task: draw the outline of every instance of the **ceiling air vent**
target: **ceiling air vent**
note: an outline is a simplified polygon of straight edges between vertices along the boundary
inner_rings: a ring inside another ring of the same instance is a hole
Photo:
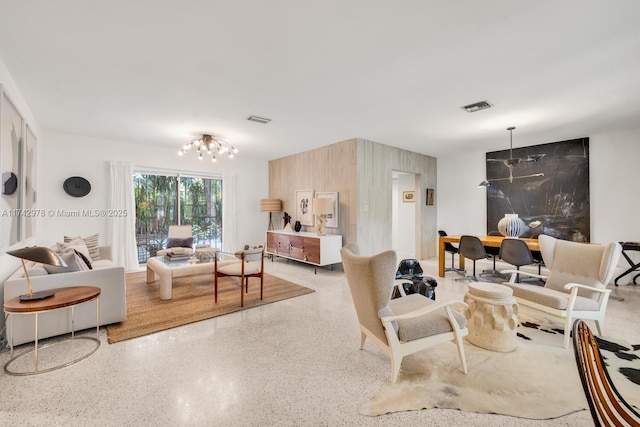
[[[263,124],[266,124],[270,122],[272,120],[270,119],[252,115],[248,117],[247,120]]]
[[[487,101],[486,100],[460,107],[470,113],[485,109],[491,108],[493,106]]]

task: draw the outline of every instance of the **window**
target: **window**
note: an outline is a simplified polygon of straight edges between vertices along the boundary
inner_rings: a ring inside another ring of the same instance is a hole
[[[134,173],[134,187],[136,210],[136,238],[139,262],[144,263],[150,257],[155,256],[157,251],[166,247],[169,225],[193,225],[194,247],[222,247],[222,180],[218,178],[166,174]]]

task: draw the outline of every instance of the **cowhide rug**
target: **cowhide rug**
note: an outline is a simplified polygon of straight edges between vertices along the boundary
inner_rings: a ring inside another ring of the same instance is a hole
[[[624,340],[606,337],[595,337],[603,357],[609,374],[616,387],[624,398],[635,402],[635,406],[640,408],[640,345],[632,345]],[[562,339],[564,333],[562,324],[546,319],[538,321],[521,314],[518,335],[521,339],[530,340],[534,339],[538,342],[542,342],[549,345],[556,345],[558,339]],[[539,336],[539,332],[543,332],[544,336]],[[569,347],[573,353],[572,343]],[[597,334],[597,329],[592,331]],[[590,324],[593,329],[595,326]]]
[[[566,350],[562,347],[562,325],[546,319],[542,321],[520,314],[518,347],[515,352],[501,353],[486,350],[465,342],[466,357],[469,371],[467,375],[462,372],[455,344],[446,343],[406,357],[403,361],[401,372],[396,384],[389,383],[358,409],[360,414],[372,416],[401,411],[436,408],[455,409],[467,412],[500,414],[532,419],[550,419],[588,408],[581,384],[572,347]],[[640,406],[640,385],[636,384],[640,365],[638,348],[619,341],[611,341],[609,348],[617,351],[605,350],[603,355],[610,365],[609,371],[620,392],[632,405]]]

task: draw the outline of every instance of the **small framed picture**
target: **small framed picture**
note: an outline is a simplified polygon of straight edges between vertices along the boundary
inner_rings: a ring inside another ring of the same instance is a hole
[[[403,191],[403,202],[406,203],[414,203],[415,201],[415,191]]]
[[[435,190],[433,189],[428,189],[430,188],[426,189],[426,205],[430,206],[433,205],[434,205],[435,199]]]
[[[325,227],[330,228],[339,228],[338,215],[339,207],[338,196],[339,192],[316,192],[315,195],[316,198],[329,198],[333,200],[334,210],[332,214],[328,214],[326,220]]]
[[[296,198],[296,208],[295,219],[300,221],[301,225],[310,226],[314,226],[313,217],[313,211],[312,207],[314,195],[314,190],[298,190],[295,192]]]

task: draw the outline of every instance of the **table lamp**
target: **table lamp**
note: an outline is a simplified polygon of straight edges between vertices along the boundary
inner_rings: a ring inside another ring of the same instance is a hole
[[[272,220],[272,212],[280,212],[282,209],[282,204],[280,199],[260,199],[260,208],[261,212],[269,212],[269,221],[268,230],[273,230],[274,228]]]
[[[36,246],[31,247],[25,247],[11,251],[7,251],[6,253],[21,259],[23,269],[28,287],[29,293],[24,295],[19,296],[20,301],[25,301],[25,302],[44,299],[53,296],[54,292],[47,290],[33,293],[31,281],[26,268],[24,260],[34,261],[34,262],[63,267],[67,267],[66,262],[57,254],[52,250],[46,247]]]
[[[324,227],[326,223],[327,217],[328,214],[332,214],[334,211],[334,203],[332,199],[328,198],[314,198],[313,203],[313,214],[316,215],[316,231],[317,235],[324,235]]]

